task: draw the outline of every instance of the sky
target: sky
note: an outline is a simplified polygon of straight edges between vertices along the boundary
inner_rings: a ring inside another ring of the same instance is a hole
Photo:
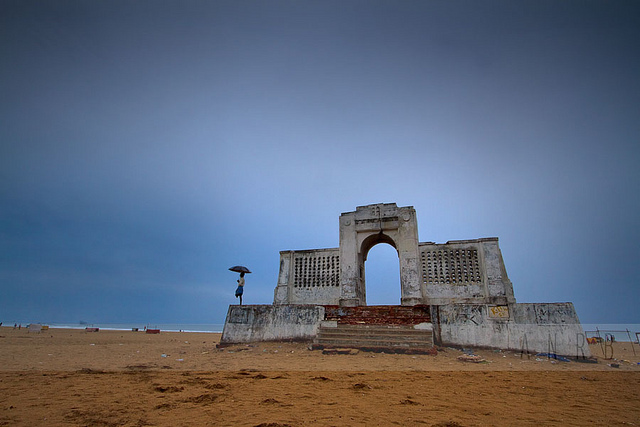
[[[357,0],[57,1],[0,0],[0,322],[102,322],[223,323],[229,305],[238,303],[234,296],[237,275],[227,269],[240,263],[250,268],[244,295],[245,304],[271,304],[278,274],[279,251],[338,247],[338,217],[364,204],[389,203],[416,208],[420,242],[497,237],[518,302],[573,302],[582,323],[639,323],[640,185],[640,4],[636,1],[511,1]],[[368,304],[398,304],[400,297],[398,259],[391,245],[374,246],[366,264]]]

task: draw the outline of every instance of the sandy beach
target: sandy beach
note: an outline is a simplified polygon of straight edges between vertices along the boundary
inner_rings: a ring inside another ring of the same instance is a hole
[[[217,348],[221,334],[164,332],[157,335],[128,331],[86,332],[82,330],[52,329],[38,333],[4,327],[0,331],[0,425],[21,426],[47,425],[84,426],[199,426],[208,425],[265,426],[414,425],[437,426],[568,425],[640,425],[640,346],[626,342],[614,343],[612,360],[605,360],[602,346],[590,345],[599,363],[559,362],[551,359],[509,352],[482,350],[475,352],[484,363],[459,362],[460,350],[449,348],[440,349],[437,356],[370,353],[331,355],[309,350],[305,343],[260,343]]]

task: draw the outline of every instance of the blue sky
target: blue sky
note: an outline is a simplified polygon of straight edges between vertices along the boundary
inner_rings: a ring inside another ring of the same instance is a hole
[[[640,323],[637,315],[640,193],[640,5],[634,1],[90,1],[1,1],[0,8],[0,228],[0,321],[221,323],[233,298],[236,276],[226,268],[243,263],[254,271],[247,278],[245,303],[272,303],[280,250],[338,247],[338,216],[360,205],[387,202],[416,207],[421,242],[497,236],[518,302],[573,301],[582,322]],[[400,295],[397,258],[389,245],[377,245],[366,262],[369,303],[397,303]]]

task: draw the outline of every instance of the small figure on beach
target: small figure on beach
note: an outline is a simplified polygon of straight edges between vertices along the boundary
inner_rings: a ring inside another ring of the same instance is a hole
[[[239,297],[240,305],[242,305],[242,299],[244,284],[245,286],[244,272],[240,272],[240,277],[237,281],[238,286],[235,292],[236,299],[237,298]]]
[[[244,277],[245,273],[252,273],[246,266],[238,265],[233,267],[229,268],[230,271],[239,272],[241,277],[237,281],[238,286],[235,292],[235,296],[240,299],[240,305],[242,305],[243,288],[245,284],[245,280]]]

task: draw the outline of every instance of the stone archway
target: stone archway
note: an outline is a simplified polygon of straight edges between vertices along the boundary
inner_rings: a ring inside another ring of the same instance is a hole
[[[384,234],[373,235],[366,239],[360,252],[362,256],[361,266],[363,287],[364,305],[398,305],[400,300],[399,255],[394,241]],[[384,276],[385,280],[381,281]]]
[[[390,204],[379,204],[357,207],[355,212],[343,213],[340,218],[340,298],[339,302],[341,306],[360,306],[366,304],[366,292],[364,276],[364,264],[368,251],[378,243],[387,243],[393,246],[398,252],[400,267],[401,305],[414,305],[423,303],[420,283],[419,266],[418,236],[415,210],[411,207],[398,208],[394,202]]]

